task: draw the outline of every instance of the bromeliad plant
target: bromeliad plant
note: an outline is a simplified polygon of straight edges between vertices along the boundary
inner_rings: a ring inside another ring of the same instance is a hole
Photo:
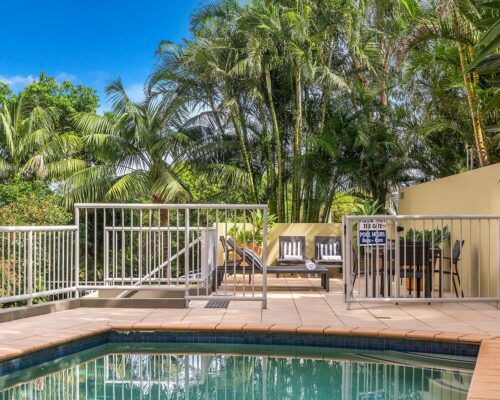
[[[263,244],[263,239],[264,217],[262,211],[258,210],[252,214],[252,223],[247,223],[245,227],[242,222],[237,223],[236,227],[229,228],[229,236],[233,238],[239,245],[248,247],[252,245],[259,253]],[[273,214],[268,214],[267,226],[268,230],[272,228],[276,222],[277,216]]]
[[[438,246],[442,243],[449,244],[450,242],[450,233],[447,226],[443,227],[443,229],[425,230],[424,231],[409,229],[406,235],[406,239],[410,241],[421,242],[431,242],[434,246]]]

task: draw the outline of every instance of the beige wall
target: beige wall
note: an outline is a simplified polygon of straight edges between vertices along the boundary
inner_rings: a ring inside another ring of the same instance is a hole
[[[399,215],[405,215],[500,215],[500,163],[470,171],[400,190]],[[445,219],[442,223],[450,229],[453,243],[456,240],[464,240],[464,246],[462,250],[462,261],[459,268],[463,269],[462,274],[465,295],[477,296],[480,291],[482,296],[489,296],[497,291],[497,270],[499,261],[497,253],[498,239],[498,231],[497,220],[493,219],[486,220],[458,220],[453,221]],[[441,222],[436,220],[436,227],[441,228]],[[425,229],[430,229],[428,222]],[[446,253],[449,254],[449,245]]]
[[[500,214],[500,163],[485,167],[444,178],[402,189],[399,195],[399,214],[403,215],[426,214]]]

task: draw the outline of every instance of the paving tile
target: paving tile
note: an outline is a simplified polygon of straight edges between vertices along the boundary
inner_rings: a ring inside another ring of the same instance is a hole
[[[475,343],[479,343],[485,340],[491,339],[491,337],[492,336],[488,335],[469,334],[459,337],[459,342]]]
[[[216,328],[218,324],[218,322],[191,322],[189,326],[189,330],[204,331],[211,331],[216,330]]]
[[[180,322],[166,322],[161,324],[161,328],[167,330],[186,330],[189,328],[190,322],[182,321],[178,321]]]
[[[408,333],[412,332],[412,330],[410,329],[395,329],[387,328],[389,329],[384,329],[379,331],[378,334],[379,337],[392,338],[404,338],[406,337]]]
[[[441,331],[437,331],[425,330],[419,331],[415,330],[408,333],[407,333],[406,337],[411,339],[415,339],[430,340],[434,339],[436,335],[437,335],[443,332]]]
[[[330,327],[324,329],[324,332],[325,334],[342,335],[350,334],[353,328],[348,328],[344,326],[328,326]]]
[[[270,332],[285,332],[283,333],[290,332],[296,332],[297,328],[301,326],[300,324],[285,324],[277,323],[270,327]]]
[[[242,331],[243,327],[244,327],[245,323],[231,323],[221,322],[216,326],[215,330],[226,331]]]
[[[383,329],[375,328],[371,328],[359,327],[352,330],[351,329],[351,334],[354,335],[358,336],[362,336],[377,337],[379,333],[379,332],[383,331]]]
[[[458,342],[460,337],[467,335],[466,333],[454,332],[450,332],[446,331],[448,332],[443,332],[436,335],[435,338],[436,339],[453,342]]]
[[[329,325],[321,324],[311,325],[313,324],[304,324],[296,329],[297,334],[298,333],[315,334],[323,334],[325,329],[329,327]]]
[[[248,323],[243,326],[243,331],[252,332],[269,332],[270,328],[275,324],[269,323]]]

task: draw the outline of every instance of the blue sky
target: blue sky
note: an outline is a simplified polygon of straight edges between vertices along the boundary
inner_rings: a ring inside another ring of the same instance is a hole
[[[60,81],[67,79],[97,88],[100,96],[101,110],[109,108],[102,90],[110,79],[120,76],[132,97],[140,97],[143,83],[151,71],[157,44],[163,39],[177,41],[189,35],[189,18],[200,0],[14,0],[2,2],[2,34],[0,38],[0,80],[7,82],[16,92],[44,71]]]

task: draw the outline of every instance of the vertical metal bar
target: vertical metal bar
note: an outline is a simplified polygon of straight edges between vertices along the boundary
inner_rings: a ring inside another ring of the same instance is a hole
[[[247,247],[246,222],[246,210],[242,208],[243,216],[243,247],[244,252],[246,247]],[[243,278],[243,286],[242,288],[243,292],[243,296],[245,296],[245,292],[246,286],[245,288],[246,278],[245,274],[246,264],[243,268],[242,274]]]
[[[426,257],[425,246],[426,241],[425,234],[425,219],[423,219],[422,222],[422,271],[423,279],[422,281],[424,294],[424,298],[428,297],[427,296],[427,292],[426,288],[427,288],[429,276],[426,276],[427,262],[428,261]],[[429,298],[430,297],[432,297],[432,288],[430,288]]]
[[[126,240],[125,229],[125,222],[124,207],[122,207],[121,210],[121,241],[122,247],[121,274],[121,283],[122,287],[124,285],[125,275],[125,271],[126,265],[125,267],[126,259],[125,244]]]
[[[224,295],[227,295],[227,286],[228,282],[227,275],[227,267],[229,259],[228,248],[227,239],[228,241],[227,233],[228,235],[228,211],[226,208],[224,211],[225,215],[224,228],[224,239],[225,237],[224,244],[225,249],[224,252],[224,287],[225,287],[224,291]]]
[[[1,253],[2,257],[1,262],[1,276],[2,282],[1,286],[2,296],[6,296],[5,285],[5,274],[6,276],[5,269],[5,235],[3,231],[1,234]]]
[[[450,295],[453,296],[451,295],[453,288],[453,257],[454,237],[454,233],[453,235],[454,230],[453,223],[453,219],[450,219],[450,258],[449,256],[450,262],[450,280],[449,284],[450,290]]]
[[[496,221],[497,228],[496,253],[496,265],[497,285],[497,308],[500,309],[500,218],[497,218]]]
[[[108,276],[109,278],[109,259],[110,261],[109,252],[109,236],[110,232],[104,228],[103,232],[104,236],[104,244],[103,242],[104,250],[104,283],[103,281],[104,286],[108,285],[109,283]]]
[[[345,225],[344,229],[346,229],[345,234],[346,238],[345,245],[345,253],[350,255],[346,258],[347,264],[346,266],[347,272],[345,275],[346,280],[345,283],[346,291],[345,296],[345,300],[347,309],[350,309],[351,305],[351,291],[355,290],[351,286],[351,273],[352,263],[351,263],[353,255],[351,250],[352,244],[352,238],[351,221],[349,217],[345,217]],[[358,252],[357,262],[358,268],[357,267],[358,273],[361,266],[360,259],[360,253]],[[359,240],[356,241],[359,243]],[[359,229],[358,232],[359,235]]]
[[[138,259],[138,277],[139,285],[142,285],[142,247],[143,227],[143,209],[141,208],[139,212],[139,228],[140,226],[139,233],[139,240]]]
[[[27,282],[27,289],[28,293],[30,296],[28,300],[28,305],[32,306],[33,298],[33,231],[30,230],[28,233],[28,259]]]
[[[267,243],[268,227],[267,229],[268,223],[268,208],[264,206],[263,215],[263,243],[262,252],[263,274],[263,283],[262,281],[263,292],[262,294],[264,299],[262,303],[262,308],[265,309],[267,308]]]
[[[404,270],[403,274],[404,278],[404,297],[406,298],[408,294],[408,278],[407,257],[407,219],[403,220],[403,230],[404,234],[403,239],[403,246],[404,260],[403,264]],[[410,287],[411,289],[411,284]]]
[[[185,215],[184,239],[185,240],[184,247],[185,252],[184,253],[184,265],[185,285],[185,289],[186,307],[189,307],[189,302],[188,298],[189,294],[189,265],[190,261],[189,252],[189,230],[190,220],[189,222],[190,215],[190,211],[187,206],[184,211]]]
[[[237,255],[235,250],[233,253],[233,296],[235,296],[236,292],[237,279],[236,274],[237,276],[237,267],[236,269],[237,263],[236,257]],[[234,216],[233,225],[234,239],[235,246],[238,246],[237,239],[237,212],[235,208],[233,215]],[[245,254],[243,253],[242,263],[244,269],[245,259]]]
[[[399,233],[398,229],[399,223],[397,218],[394,218],[394,238],[395,236],[394,245],[394,252],[395,274],[396,290],[394,291],[395,295],[394,298],[400,298],[400,291],[401,287],[400,282],[400,246]],[[389,261],[392,258],[392,257],[389,257]],[[392,250],[390,255],[392,256]],[[389,269],[392,269],[391,265]]]
[[[487,297],[491,297],[491,279],[490,281],[491,275],[491,270],[490,272],[491,266],[491,246],[490,248],[491,242],[491,219],[487,218],[488,226],[488,243],[487,247],[488,267],[487,279],[488,289]]]
[[[134,272],[133,274],[134,268],[134,262],[133,264],[134,256],[134,249],[133,234],[134,222],[133,209],[130,209],[130,271],[128,275],[128,277],[130,280],[130,285],[134,285],[133,277],[134,279]]]
[[[113,285],[115,284],[116,272],[117,245],[116,240],[116,233],[115,226],[116,228],[115,213],[115,209],[114,206],[111,210],[112,214],[112,222],[111,220],[112,225],[111,236],[112,234],[111,241],[111,276],[109,277],[111,280],[110,284]]]
[[[463,257],[464,259],[463,250],[463,221],[464,220],[460,219],[460,249],[459,256],[460,268],[460,272],[459,279],[457,279],[459,284],[459,288],[458,292],[461,296],[463,293],[463,277],[464,279],[463,270]],[[458,272],[458,264],[457,266],[457,274]]]
[[[472,219],[469,219],[469,252],[468,256],[469,264],[468,262],[469,267],[468,274],[469,287],[469,291],[468,296],[472,297],[472,275],[473,277],[472,270]]]
[[[478,298],[482,297],[481,292],[481,281],[482,275],[481,277],[482,268],[481,261],[482,243],[481,236],[482,238],[481,231],[481,218],[480,218],[476,221],[478,221],[478,265],[477,269],[478,281]]]

